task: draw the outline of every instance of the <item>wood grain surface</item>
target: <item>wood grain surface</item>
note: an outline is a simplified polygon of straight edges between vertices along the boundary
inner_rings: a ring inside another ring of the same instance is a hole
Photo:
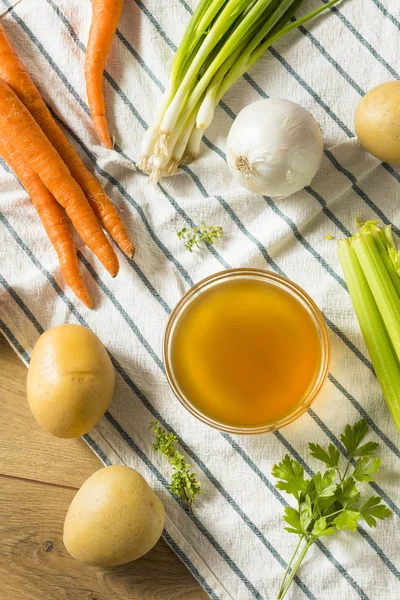
[[[27,405],[25,389],[26,369],[0,334],[0,396],[2,411],[0,422],[0,600],[128,600],[206,600],[208,596],[162,539],[152,551],[142,558],[130,564],[110,569],[93,568],[78,563],[67,554],[62,542],[63,521],[69,505],[76,491],[91,474],[103,465],[82,440],[59,440],[42,431],[33,418]]]

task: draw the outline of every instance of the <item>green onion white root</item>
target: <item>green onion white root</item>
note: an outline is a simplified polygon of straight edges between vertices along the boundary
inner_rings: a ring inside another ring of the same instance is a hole
[[[193,160],[199,153],[202,136],[213,120],[215,110],[220,100],[237,79],[247,72],[250,68],[271,45],[284,35],[328,9],[340,0],[332,0],[300,18],[292,19],[304,0],[200,0],[192,16],[173,61],[167,86],[153,125],[147,131],[143,140],[140,167],[155,182],[164,177],[175,173],[179,165]]]

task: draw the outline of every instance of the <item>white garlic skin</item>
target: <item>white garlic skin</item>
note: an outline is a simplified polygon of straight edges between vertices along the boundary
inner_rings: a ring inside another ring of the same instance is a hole
[[[227,140],[227,159],[228,165],[236,181],[244,187],[253,192],[272,197],[287,197],[309,185],[319,169],[323,154],[323,140],[321,130],[315,118],[303,107],[291,101],[277,98],[275,99],[264,99],[248,105],[237,116],[230,130]]]

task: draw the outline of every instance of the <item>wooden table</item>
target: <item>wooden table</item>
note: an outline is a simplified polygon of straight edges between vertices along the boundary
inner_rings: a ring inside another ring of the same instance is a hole
[[[153,550],[144,557],[130,564],[110,569],[103,569],[85,566],[75,561],[67,553],[62,542],[63,521],[69,505],[76,491],[89,476],[102,465],[82,440],[59,440],[42,431],[33,418],[27,405],[25,387],[27,370],[0,334],[0,404],[1,408],[0,431],[0,600],[126,600],[206,600],[208,596],[194,579],[186,568],[164,542],[160,541]]]

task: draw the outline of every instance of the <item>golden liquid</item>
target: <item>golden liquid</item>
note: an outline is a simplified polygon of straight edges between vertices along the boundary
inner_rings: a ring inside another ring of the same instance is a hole
[[[208,288],[191,301],[181,315],[172,337],[171,354],[172,368],[179,387],[191,404],[213,419],[232,426],[255,426],[273,422],[288,415],[296,409],[315,380],[319,370],[321,359],[321,344],[317,328],[307,309],[288,292],[272,283],[255,279],[243,278],[220,282]]]

